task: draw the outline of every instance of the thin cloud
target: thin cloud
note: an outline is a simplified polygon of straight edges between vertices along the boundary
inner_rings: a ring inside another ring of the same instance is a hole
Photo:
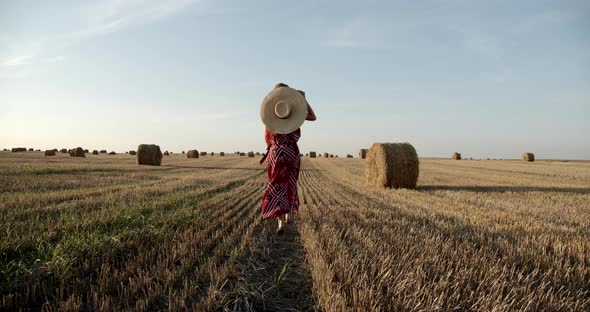
[[[0,66],[5,67],[11,67],[23,65],[30,64],[31,61],[33,57],[32,55],[19,55],[21,56],[12,57],[5,60],[0,63]]]

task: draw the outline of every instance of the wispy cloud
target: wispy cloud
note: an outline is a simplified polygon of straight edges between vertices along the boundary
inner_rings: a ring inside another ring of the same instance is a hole
[[[71,30],[63,32],[37,38],[24,38],[29,44],[22,42],[7,42],[5,37],[2,44],[21,47],[8,55],[0,55],[0,66],[6,71],[10,67],[14,70],[25,65],[62,62],[66,59],[63,55],[51,56],[46,55],[49,50],[64,49],[82,40],[88,40],[95,36],[104,35],[122,30],[128,27],[150,24],[178,13],[198,0],[168,0],[164,1],[156,0],[108,0],[96,2],[82,8],[78,12],[80,23],[71,26]],[[3,76],[10,77],[6,72]]]

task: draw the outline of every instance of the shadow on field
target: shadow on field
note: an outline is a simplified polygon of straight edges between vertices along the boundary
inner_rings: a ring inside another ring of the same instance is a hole
[[[182,166],[168,165],[164,165],[166,166],[162,166],[163,170],[184,169],[190,169],[221,170],[239,170],[260,171],[265,171],[267,167],[261,168],[254,168],[232,167],[220,167],[192,166]]]
[[[247,255],[238,261],[237,274],[228,282],[231,286],[225,288],[232,290],[225,294],[222,306],[217,310],[232,311],[314,311],[316,304],[312,291],[312,283],[310,275],[305,263],[305,258],[300,241],[299,231],[296,224],[289,224],[286,228],[285,234],[281,236],[276,236],[276,220],[266,220],[258,229],[256,235],[256,247],[250,250]]]
[[[445,190],[454,191],[483,192],[552,192],[573,193],[590,194],[590,188],[567,188],[551,187],[517,186],[460,186],[438,185],[424,185],[416,187],[418,190],[429,191]]]

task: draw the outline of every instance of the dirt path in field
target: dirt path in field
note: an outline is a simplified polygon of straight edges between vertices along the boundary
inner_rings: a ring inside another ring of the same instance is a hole
[[[305,263],[305,259],[296,223],[288,225],[284,235],[278,237],[276,233],[277,226],[275,220],[263,221],[256,231],[256,242],[246,255],[240,259],[234,276],[228,280],[227,291],[223,296],[221,309],[232,311],[314,311],[315,303],[312,291],[312,283],[310,275]]]

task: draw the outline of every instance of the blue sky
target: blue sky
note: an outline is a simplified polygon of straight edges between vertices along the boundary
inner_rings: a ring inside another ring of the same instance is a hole
[[[0,148],[19,146],[43,148],[83,146],[90,149],[129,150],[141,143],[158,143],[164,150],[179,151],[194,148],[206,151],[264,150],[263,129],[259,116],[259,103],[277,81],[304,90],[319,119],[302,127],[301,150],[357,155],[357,150],[374,142],[410,141],[422,156],[449,156],[455,150],[467,157],[515,158],[525,151],[533,151],[538,158],[590,159],[590,1],[198,1],[182,0],[160,1],[0,1]]]

